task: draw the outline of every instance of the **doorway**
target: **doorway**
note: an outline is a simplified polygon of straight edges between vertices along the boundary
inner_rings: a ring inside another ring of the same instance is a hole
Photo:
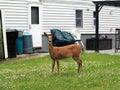
[[[32,34],[33,43],[33,47],[36,48],[43,46],[42,45],[42,12],[41,5],[39,4],[29,4],[29,30],[30,34]]]

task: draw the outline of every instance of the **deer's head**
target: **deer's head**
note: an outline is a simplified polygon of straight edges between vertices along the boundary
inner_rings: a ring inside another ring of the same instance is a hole
[[[48,36],[48,34],[44,32],[44,34],[47,38],[49,43],[52,43],[53,38],[55,34],[56,33],[49,34]]]

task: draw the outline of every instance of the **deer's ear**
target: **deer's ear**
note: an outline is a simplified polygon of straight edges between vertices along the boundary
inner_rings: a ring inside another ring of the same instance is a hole
[[[47,38],[48,37],[47,33],[44,32],[44,34]]]
[[[53,38],[55,36],[55,32],[53,32],[52,34]]]

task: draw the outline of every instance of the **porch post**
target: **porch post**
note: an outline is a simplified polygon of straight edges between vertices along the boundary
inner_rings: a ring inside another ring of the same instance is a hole
[[[96,15],[96,21],[95,34],[95,52],[99,52],[99,5],[97,4],[95,4],[96,13],[95,17]]]

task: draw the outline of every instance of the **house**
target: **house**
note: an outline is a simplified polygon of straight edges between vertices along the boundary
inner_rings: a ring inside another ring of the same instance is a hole
[[[76,29],[80,30],[83,43],[86,45],[86,39],[93,37],[95,34],[95,7],[91,0],[0,0],[0,8],[2,19],[1,17],[2,22],[3,32],[4,48],[5,58],[9,57],[8,56],[7,51],[6,32],[6,30],[16,29],[18,30],[20,29],[24,31],[24,32],[28,32],[33,35],[32,36],[34,49],[35,48],[43,47],[43,43],[42,39],[45,38],[41,35],[43,35],[43,32],[50,32],[50,29],[54,29],[55,28],[60,29],[64,31],[68,31],[71,32],[74,28],[78,28]],[[100,34],[103,35],[105,35],[104,34],[108,36],[108,38],[112,38],[112,46],[114,49],[114,42],[115,28],[119,28],[120,24],[120,8],[116,7],[104,6],[101,12],[100,13]]]

